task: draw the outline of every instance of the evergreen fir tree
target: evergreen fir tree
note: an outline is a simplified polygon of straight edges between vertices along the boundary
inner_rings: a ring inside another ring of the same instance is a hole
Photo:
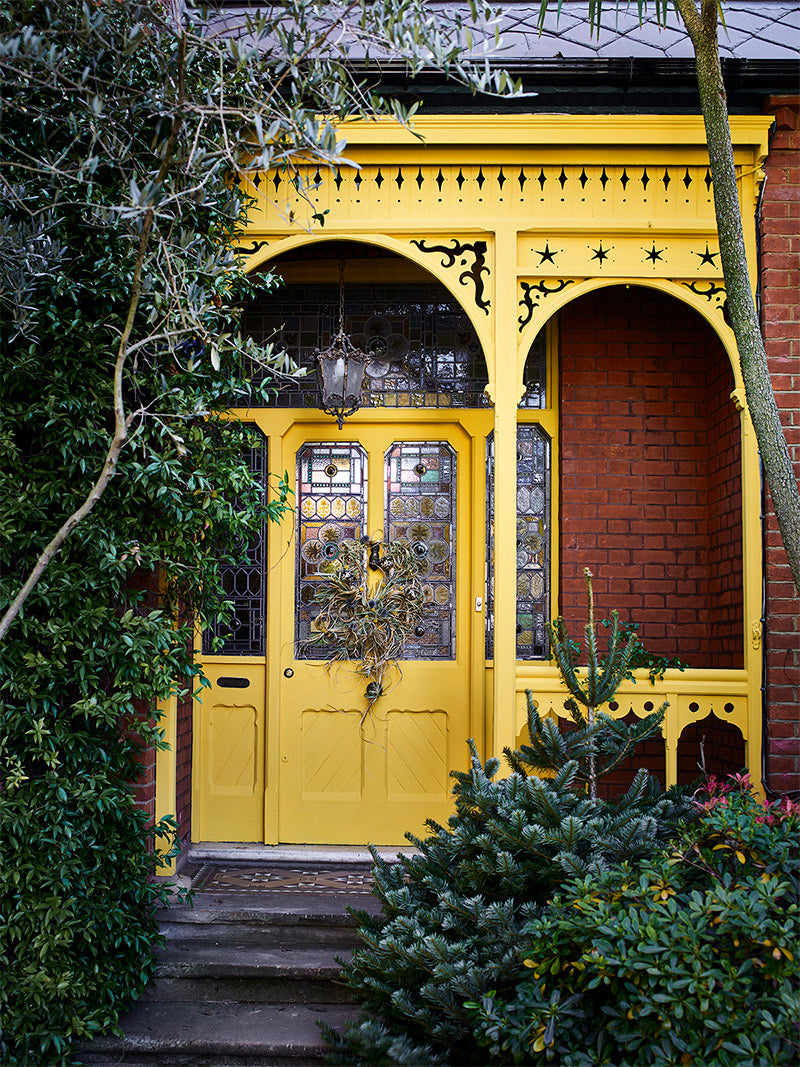
[[[326,1031],[336,1050],[336,1063],[377,1064],[485,1064],[487,1051],[477,1045],[466,1003],[479,1001],[489,991],[508,996],[523,976],[523,926],[543,912],[555,891],[571,877],[599,873],[626,859],[635,862],[651,856],[673,835],[690,810],[690,803],[677,792],[666,793],[642,770],[625,795],[610,802],[587,796],[583,769],[588,742],[586,730],[563,735],[555,724],[543,724],[530,702],[531,745],[506,754],[512,773],[498,781],[499,759],[482,762],[471,741],[471,771],[454,773],[455,812],[446,828],[430,822],[431,835],[422,841],[408,836],[420,853],[391,866],[375,855],[375,892],[383,906],[379,917],[356,913],[363,944],[343,972],[368,1017],[341,1037]],[[636,740],[626,726],[600,716],[591,729],[597,759],[595,774],[606,773]],[[553,764],[552,777],[538,778],[532,771]]]

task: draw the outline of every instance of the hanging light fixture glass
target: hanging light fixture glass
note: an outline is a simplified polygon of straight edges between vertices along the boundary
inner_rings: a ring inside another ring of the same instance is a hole
[[[314,356],[316,361],[320,396],[320,406],[324,412],[336,418],[340,431],[343,425],[344,419],[359,409],[363,401],[362,389],[364,376],[369,356],[357,348],[344,331],[344,260],[339,263],[339,327],[328,348],[323,350],[315,349]]]

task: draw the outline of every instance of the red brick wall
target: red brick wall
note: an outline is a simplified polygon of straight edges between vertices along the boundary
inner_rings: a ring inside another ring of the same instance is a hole
[[[777,119],[767,163],[761,214],[761,294],[762,326],[775,394],[797,472],[800,479],[800,128],[798,98],[772,99],[770,109]],[[800,789],[800,600],[795,591],[770,500],[767,495],[766,512],[766,617],[764,639],[767,688],[766,759],[766,785],[777,793]]]
[[[191,839],[192,761],[193,727],[193,702],[191,697],[178,699],[177,716],[176,776],[176,816],[179,836],[183,847],[186,847]]]
[[[156,755],[154,748],[146,747],[139,753],[137,762],[140,768],[140,773],[136,781],[132,784],[135,806],[146,814],[151,823],[155,818],[155,793],[156,781],[155,777]],[[140,610],[153,610],[158,607],[158,577],[155,571],[138,570],[129,580],[130,589],[137,591],[146,590],[146,598],[140,605]],[[137,701],[137,714],[142,722],[148,722],[153,711],[145,702]],[[137,736],[134,722],[125,731],[134,740]]]
[[[190,697],[177,700],[177,740],[175,756],[176,764],[176,803],[174,813],[178,828],[178,834],[182,849],[186,848],[190,840],[191,824],[192,719],[193,702]],[[151,822],[155,822],[156,772],[156,750],[147,746],[141,752],[138,760],[141,772],[133,787],[135,807],[147,814]]]
[[[743,564],[742,531],[741,428],[740,414],[730,397],[734,382],[728,354],[716,342],[709,352],[710,360],[707,373],[708,431],[706,454],[707,469],[709,554],[708,593],[710,607],[708,640],[709,656],[716,667],[735,667],[743,665]]]
[[[710,326],[686,305],[651,290],[614,287],[590,293],[568,306],[560,315],[561,438],[561,611],[576,633],[585,621],[584,566],[591,568],[598,605],[604,614],[614,608],[641,624],[640,635],[650,651],[682,658],[693,667],[741,667],[743,653],[740,456],[738,415],[730,398],[734,380],[726,356]]]
[[[133,785],[134,801],[136,807],[147,815],[150,822],[155,822],[155,776],[156,754],[152,746],[143,749],[138,758],[140,770],[140,775]]]

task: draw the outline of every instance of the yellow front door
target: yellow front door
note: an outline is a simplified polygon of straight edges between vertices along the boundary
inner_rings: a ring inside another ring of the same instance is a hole
[[[234,634],[222,650],[200,657],[208,684],[201,692],[194,711],[193,839],[197,841],[278,841],[287,843],[402,844],[405,832],[423,833],[426,818],[445,822],[451,810],[451,770],[468,766],[467,738],[484,739],[485,456],[492,415],[487,410],[456,411],[363,412],[349,420],[341,434],[324,415],[295,421],[288,412],[248,412],[264,435],[264,469],[295,472],[296,513],[266,532],[264,564],[237,568],[228,593],[234,604]],[[382,542],[405,538],[420,561],[428,606],[383,694],[367,714],[366,683],[347,661],[329,669],[317,642],[315,594],[342,540],[365,537]]]
[[[349,422],[341,436],[327,424],[294,425],[284,441],[284,455],[297,457],[297,516],[294,551],[283,567],[281,601],[296,608],[283,614],[281,625],[279,839],[284,842],[401,844],[405,831],[421,832],[428,817],[444,822],[451,809],[449,772],[466,764],[466,740],[471,731],[474,592],[473,550],[482,544],[483,508],[472,508],[473,473],[481,446],[457,420],[426,423]],[[345,662],[328,668],[315,642],[314,595],[341,540],[364,536],[378,542],[406,538],[419,558],[429,603],[425,616],[384,692],[366,716],[365,681]]]

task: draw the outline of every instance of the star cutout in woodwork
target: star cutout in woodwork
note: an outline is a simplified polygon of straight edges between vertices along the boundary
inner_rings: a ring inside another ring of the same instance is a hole
[[[603,266],[603,261],[609,256],[610,250],[604,250],[602,246],[602,240],[597,249],[592,249],[593,254],[591,258],[599,260],[600,266]]]
[[[704,253],[698,253],[696,252],[692,253],[699,256],[702,265],[709,264],[713,267],[716,267],[714,260],[719,254],[719,252],[711,254],[708,243],[706,243],[706,248]]]
[[[541,257],[539,266],[546,262],[554,263],[554,256],[559,253],[549,250],[549,241],[547,241],[544,250],[534,250]]]
[[[661,260],[663,263],[662,254],[666,249],[657,250],[654,242],[651,250],[642,249],[646,252],[646,258],[652,262],[655,266],[656,261]]]

